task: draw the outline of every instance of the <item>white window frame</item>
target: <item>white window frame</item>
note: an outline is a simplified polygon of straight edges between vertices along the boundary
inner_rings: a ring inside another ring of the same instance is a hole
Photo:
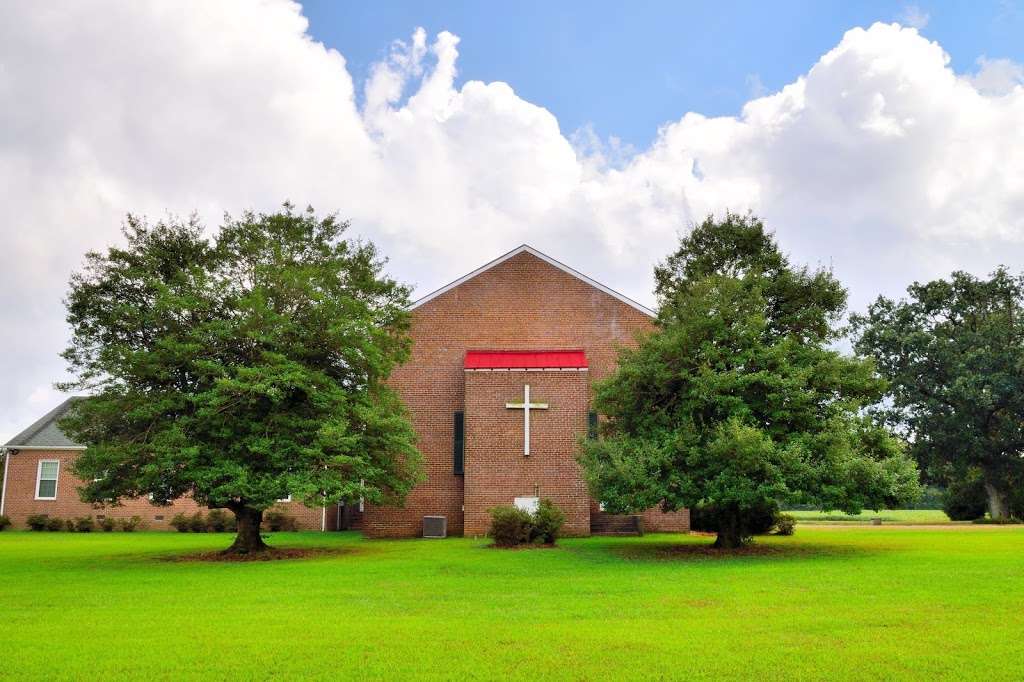
[[[59,483],[60,463],[60,459],[44,459],[38,461],[37,468],[37,475],[34,492],[34,500],[57,500]],[[56,463],[57,469],[54,479],[54,493],[52,497],[40,497],[39,494],[41,480],[42,467],[44,463]]]
[[[277,499],[277,502],[281,503],[288,502],[292,502],[292,497],[290,493],[289,495],[285,496],[287,497]]]

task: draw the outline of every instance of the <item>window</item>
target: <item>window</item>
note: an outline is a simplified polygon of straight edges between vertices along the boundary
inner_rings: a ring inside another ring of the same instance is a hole
[[[292,501],[292,497],[289,493],[286,497],[280,498],[276,501],[281,502],[290,502]]]
[[[588,439],[596,439],[598,435],[598,415],[595,411],[588,412]]]
[[[453,428],[453,470],[455,475],[464,475],[464,413],[460,411],[454,413]]]
[[[52,500],[56,499],[59,464],[59,460],[41,460],[38,466],[36,499],[43,499]]]

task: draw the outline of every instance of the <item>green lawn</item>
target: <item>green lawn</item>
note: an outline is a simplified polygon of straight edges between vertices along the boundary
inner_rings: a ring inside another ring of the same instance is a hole
[[[848,515],[841,512],[793,511],[785,512],[794,516],[803,524],[828,523],[836,523],[870,525],[872,519],[876,517],[881,518],[883,524],[917,525],[946,524],[954,523],[949,518],[942,510],[883,510],[878,512],[874,511],[867,511],[854,515]]]
[[[314,559],[253,563],[170,562],[165,557],[226,546],[225,535],[0,533],[0,678],[269,679],[321,678],[570,679],[959,679],[1011,680],[1024,678],[1024,528],[951,526],[946,529],[800,526],[796,536],[758,539],[768,553],[716,559],[691,549],[711,542],[707,537],[658,535],[567,540],[554,550],[501,551],[472,540],[367,541],[354,534],[279,534],[270,539],[277,546],[326,546],[346,552]]]

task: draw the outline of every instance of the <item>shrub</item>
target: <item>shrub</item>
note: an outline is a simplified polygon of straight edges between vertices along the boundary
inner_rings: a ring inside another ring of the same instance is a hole
[[[29,528],[33,531],[45,531],[48,527],[48,516],[45,514],[34,514],[29,516],[28,515],[26,522]]]
[[[942,509],[952,521],[972,521],[984,518],[987,508],[987,498],[982,477],[977,473],[968,476],[961,480],[952,481],[944,493]]]
[[[115,530],[117,526],[117,523],[115,519],[109,516],[105,516],[104,518],[99,521],[99,526],[103,532],[111,532]]]
[[[0,515],[0,531],[2,531],[11,525],[11,520],[5,515]]]
[[[513,547],[530,541],[533,527],[533,516],[527,512],[511,505],[501,505],[490,509],[491,521],[490,535],[497,547]]]
[[[273,532],[284,531],[295,531],[297,528],[296,520],[292,517],[280,511],[267,511],[264,516],[264,522],[269,530]]]
[[[775,531],[777,535],[788,536],[794,535],[796,527],[797,521],[795,517],[789,514],[781,513],[776,515],[775,522]]]
[[[65,523],[62,519],[55,517],[51,517],[47,519],[46,529],[49,531],[54,532],[60,531],[65,529]]]
[[[536,512],[533,516],[533,527],[531,533],[531,541],[542,544],[554,544],[566,519],[565,514],[548,499],[544,499],[540,503]]]
[[[73,530],[77,532],[90,532],[94,530],[95,526],[93,517],[90,514],[89,516],[75,517],[73,524]],[[68,523],[71,523],[70,519]]]
[[[996,525],[1015,525],[1021,523],[1021,521],[1012,517],[994,519],[988,516],[976,519],[971,522],[975,524]]]
[[[178,513],[170,520],[169,524],[179,532],[189,532],[191,525],[191,519],[183,513]]]
[[[132,532],[141,527],[142,523],[141,517],[137,515],[133,515],[130,519],[120,519],[119,523],[120,529],[124,532]]]
[[[206,523],[208,528],[211,532],[223,532],[227,530],[229,521],[230,520],[227,513],[220,509],[214,509],[209,512]]]
[[[205,518],[201,512],[197,512],[188,520],[188,529],[192,532],[200,533],[207,532],[208,527]]]
[[[70,518],[64,521],[64,528],[69,532],[75,532],[76,528],[76,524],[74,519]],[[52,530],[61,530],[60,528],[56,528]]]

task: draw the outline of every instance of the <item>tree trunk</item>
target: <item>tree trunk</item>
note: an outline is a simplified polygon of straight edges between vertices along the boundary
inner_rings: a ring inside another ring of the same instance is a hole
[[[723,515],[719,518],[718,531],[716,540],[713,546],[718,549],[737,549],[745,544],[745,539],[741,530],[740,518],[734,514]]]
[[[988,506],[990,517],[996,521],[1006,521],[1009,517],[1009,511],[1005,492],[988,480],[986,479],[984,485],[988,500]]]
[[[241,507],[232,509],[235,515],[237,523],[237,534],[233,544],[224,552],[228,554],[249,554],[270,550],[269,546],[264,543],[260,533],[263,514],[263,510]]]

